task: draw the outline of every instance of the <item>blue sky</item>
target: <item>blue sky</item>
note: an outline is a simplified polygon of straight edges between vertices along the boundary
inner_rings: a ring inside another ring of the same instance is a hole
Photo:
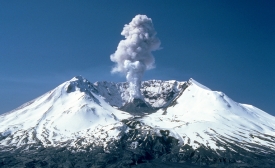
[[[124,25],[129,23],[136,14],[145,14],[152,19],[163,49],[154,52],[156,63],[156,68],[145,73],[144,80],[153,79],[169,80],[173,79],[183,81],[193,78],[199,82],[214,90],[222,91],[234,100],[241,103],[251,104],[275,116],[275,77],[274,73],[275,67],[275,1],[271,0],[260,1],[248,0],[184,1],[160,1],[156,0],[124,1],[120,0],[114,1],[105,0],[97,1],[29,1],[11,1],[0,1],[0,70],[1,74],[0,83],[0,114],[11,110],[41,95],[77,75],[81,75],[92,82],[105,80],[118,82],[125,81],[125,77],[118,75],[112,75],[110,71],[114,63],[110,61],[110,55],[114,53],[119,42],[124,38],[120,34]]]

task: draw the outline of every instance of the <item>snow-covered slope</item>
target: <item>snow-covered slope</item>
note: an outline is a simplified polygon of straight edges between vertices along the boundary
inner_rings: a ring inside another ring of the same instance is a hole
[[[121,120],[131,117],[131,115],[113,108],[100,97],[99,95],[92,92],[93,84],[80,76],[78,76],[69,81],[62,84],[51,91],[32,101],[25,104],[9,113],[0,116],[0,131],[3,137],[8,137],[0,142],[0,145],[20,146],[27,143],[29,144],[36,143],[41,141],[44,146],[57,146],[64,142],[77,139],[80,136],[87,136],[87,132],[95,130],[98,128],[106,127],[106,132],[109,128],[107,126],[115,124],[119,124]],[[112,131],[114,132],[113,137],[116,137],[119,132]],[[111,137],[111,132],[109,132],[109,133]]]
[[[192,79],[187,82],[151,80],[142,82],[141,92],[145,102],[152,110],[144,112],[140,110],[140,114],[127,111],[127,108],[123,108],[129,99],[129,89],[127,83],[98,82],[91,83],[82,77],[78,76],[60,85],[56,88],[10,112],[0,116],[0,149],[5,152],[23,148],[23,151],[51,147],[57,148],[65,147],[72,151],[89,151],[97,147],[102,147],[103,151],[112,155],[116,153],[132,152],[131,156],[132,160],[145,158],[156,159],[162,156],[167,160],[177,158],[177,162],[193,160],[209,164],[217,163],[217,158],[223,157],[223,164],[228,158],[232,162],[250,162],[263,156],[268,164],[274,164],[275,160],[267,157],[275,157],[275,117],[253,106],[235,102],[221,92],[213,91]]]
[[[257,148],[253,144],[261,145],[257,150],[260,151],[262,146],[275,150],[275,117],[272,116],[253,106],[234,102],[222,92],[213,91],[190,78],[188,87],[168,108],[162,109],[141,119],[142,122],[154,128],[160,129],[170,130],[174,137],[180,140],[182,144],[188,144],[195,148],[197,148],[202,145],[215,150],[219,149],[222,150],[226,150],[216,142],[218,141],[225,144],[228,142],[239,142],[240,147],[248,150],[251,148]]]
[[[26,144],[32,144],[40,142],[45,146],[59,146],[70,141],[77,141],[78,137],[88,137],[85,141],[93,142],[95,137],[91,138],[90,134],[95,134],[99,129],[101,133],[108,132],[105,136],[101,136],[102,139],[111,138],[119,138],[119,134],[124,133],[120,131],[124,125],[121,120],[133,117],[128,112],[117,110],[128,101],[129,96],[128,83],[97,82],[93,84],[88,81],[81,76],[77,76],[36,99],[29,102],[10,112],[0,116],[0,140],[0,146],[15,146],[19,147]],[[158,81],[155,80],[142,82],[142,91],[148,104],[152,105],[152,107],[159,108],[167,106],[182,89],[183,82],[171,81]],[[76,144],[73,143],[69,145],[75,146]],[[96,141],[102,142],[100,139]]]

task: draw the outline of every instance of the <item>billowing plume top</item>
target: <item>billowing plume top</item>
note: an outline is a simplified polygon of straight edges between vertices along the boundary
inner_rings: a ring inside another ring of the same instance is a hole
[[[136,15],[130,23],[125,25],[121,33],[126,39],[119,42],[116,52],[109,57],[112,59],[110,60],[118,64],[112,69],[112,72],[118,72],[127,73],[128,71],[127,65],[125,65],[125,61],[127,60],[131,62],[139,61],[144,64],[146,69],[150,69],[154,67],[154,58],[150,51],[158,50],[160,45],[160,40],[156,36],[156,32],[153,26],[152,20],[145,15]]]
[[[152,51],[159,49],[160,45],[160,40],[156,36],[156,32],[153,26],[152,20],[145,15],[136,15],[130,23],[125,25],[121,34],[125,37],[125,40],[121,40],[119,44],[115,53],[110,56],[111,61],[116,63],[115,67],[112,69],[112,73],[121,73],[126,74],[126,80],[130,83],[131,97],[134,98],[140,98],[141,96],[140,91],[140,87],[141,79],[145,70],[153,68],[155,60],[151,52]]]

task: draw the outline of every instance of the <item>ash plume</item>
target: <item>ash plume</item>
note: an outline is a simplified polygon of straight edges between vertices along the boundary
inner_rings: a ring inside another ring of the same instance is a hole
[[[151,52],[160,49],[160,40],[156,36],[156,32],[153,26],[152,20],[145,15],[136,15],[129,24],[125,25],[121,34],[126,38],[120,41],[116,50],[115,53],[110,56],[111,61],[116,63],[115,67],[110,71],[113,73],[122,73],[126,75],[126,78],[129,83],[130,93],[130,99],[138,98],[142,98],[140,90],[141,84],[141,80],[145,71],[154,68],[154,64],[155,60]]]

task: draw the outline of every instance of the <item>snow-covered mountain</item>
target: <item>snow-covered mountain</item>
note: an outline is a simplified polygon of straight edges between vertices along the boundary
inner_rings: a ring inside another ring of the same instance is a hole
[[[112,127],[123,119],[129,118],[131,115],[113,108],[98,95],[92,92],[93,84],[81,77],[76,77],[71,80],[60,85],[56,88],[36,99],[29,102],[10,112],[0,116],[0,131],[3,139],[0,143],[1,146],[14,146],[18,147],[27,144],[34,144],[40,141],[45,146],[57,146],[62,144],[71,140],[75,140],[80,136],[89,134],[89,131],[94,131],[104,126],[107,129],[111,129],[107,126],[112,124]],[[116,131],[114,135],[115,137],[117,132]]]
[[[164,166],[160,162],[166,163],[166,167],[175,167],[185,165],[204,165],[219,166],[223,165],[232,166],[250,166],[254,165],[269,166],[275,164],[275,117],[253,106],[235,102],[221,92],[213,91],[192,79],[186,82],[152,80],[143,82],[141,90],[144,99],[133,103],[129,103],[129,89],[127,83],[98,82],[92,83],[80,76],[77,76],[45,94],[31,101],[8,113],[0,115],[0,167],[44,166],[62,165],[66,167],[83,167],[94,165],[101,167],[120,167],[132,165],[144,167],[149,166]],[[35,161],[31,158],[39,151],[39,155]],[[49,154],[59,159],[48,158]],[[70,157],[77,157],[78,161]],[[85,157],[81,154],[85,153]]]

